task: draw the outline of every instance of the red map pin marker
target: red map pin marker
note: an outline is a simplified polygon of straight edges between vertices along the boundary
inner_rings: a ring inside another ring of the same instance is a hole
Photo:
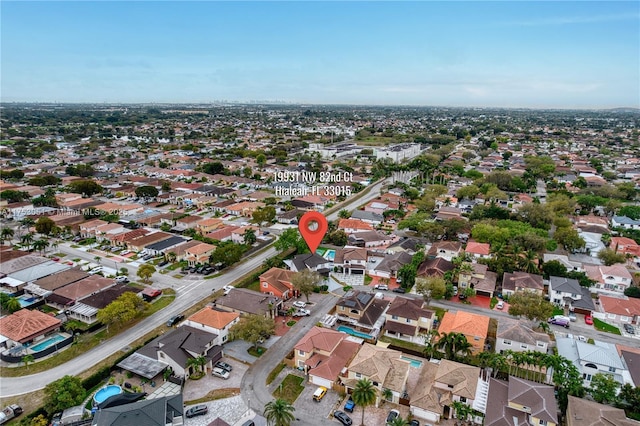
[[[311,211],[304,214],[301,218],[298,225],[300,234],[301,234],[312,253],[315,253],[326,233],[328,229],[328,223],[326,218],[322,213]]]

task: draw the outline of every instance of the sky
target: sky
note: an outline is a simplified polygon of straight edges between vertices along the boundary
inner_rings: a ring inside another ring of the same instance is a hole
[[[275,101],[320,104],[403,105],[553,108],[595,108],[640,107],[640,2],[636,1],[508,1],[490,2],[436,1],[326,1],[245,2],[241,1],[95,1],[4,1],[0,2],[0,100],[4,102],[194,103],[221,101]]]

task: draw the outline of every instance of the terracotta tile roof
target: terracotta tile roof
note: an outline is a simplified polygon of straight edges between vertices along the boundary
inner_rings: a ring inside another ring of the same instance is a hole
[[[295,273],[292,271],[274,267],[273,267],[259,277],[261,283],[266,282],[283,293],[293,288],[292,282],[292,278]],[[262,290],[262,284],[261,287]]]
[[[76,301],[114,285],[115,284],[113,279],[109,279],[98,275],[93,275],[80,280],[58,289],[54,291],[54,294],[71,300]]]
[[[315,326],[293,347],[297,350],[301,350],[305,352],[312,352],[315,350],[325,351],[331,353],[341,341],[348,336],[344,333],[328,329]]]
[[[467,246],[464,252],[469,253],[483,255],[489,255],[490,253],[490,244],[486,243],[480,243],[471,241],[467,243]]]
[[[199,255],[215,249],[215,246],[207,243],[202,243],[201,241],[201,243],[194,246],[186,249],[185,252],[186,254]]]
[[[22,343],[26,342],[34,338],[58,327],[62,323],[59,319],[36,310],[23,309],[0,319],[0,334],[5,336],[14,341]]]
[[[53,291],[66,285],[85,278],[89,276],[87,273],[78,268],[72,268],[67,270],[41,278],[35,281],[34,284],[45,290]]]
[[[450,312],[446,312],[438,329],[439,333],[449,333],[453,332],[462,333],[466,336],[470,336],[472,337],[469,343],[473,344],[473,337],[487,338],[490,317],[460,311],[454,312]]]
[[[601,306],[604,312],[623,316],[632,317],[635,315],[640,315],[640,299],[632,298],[627,299],[611,297],[602,295],[599,298]]]
[[[340,219],[338,225],[338,229],[347,229],[366,230],[370,231],[374,228],[369,224],[365,222],[358,219]]]
[[[235,312],[220,311],[208,306],[187,318],[188,320],[194,322],[220,330],[223,329],[237,318],[239,317],[239,314]]]

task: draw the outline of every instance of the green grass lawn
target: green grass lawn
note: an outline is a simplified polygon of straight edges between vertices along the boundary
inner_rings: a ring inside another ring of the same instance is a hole
[[[271,384],[277,377],[284,368],[285,368],[286,364],[282,363],[281,363],[273,369],[269,374],[267,377],[266,382],[267,385]]]
[[[552,317],[558,315],[564,315],[564,310],[556,306],[553,311],[552,316]]]
[[[414,351],[421,352],[424,350],[424,346],[398,339],[391,338],[387,336],[380,336],[379,341],[386,342],[398,347]]]
[[[593,318],[594,326],[598,331],[602,331],[611,333],[619,335],[621,335],[619,328],[604,322],[596,318]]]
[[[303,384],[304,378],[297,376],[289,374],[283,380],[276,390],[273,393],[274,397],[283,399],[293,404],[304,388]]]

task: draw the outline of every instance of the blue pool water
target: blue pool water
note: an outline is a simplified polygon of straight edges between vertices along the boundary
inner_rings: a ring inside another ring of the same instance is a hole
[[[103,402],[108,398],[114,395],[118,395],[118,394],[122,393],[122,388],[117,385],[107,385],[96,392],[93,398],[97,405]]]
[[[30,297],[23,295],[19,297],[18,300],[22,308],[29,306],[35,302],[38,299],[34,297]]]
[[[340,326],[336,328],[338,331],[347,333],[348,334],[364,339],[374,339],[371,335],[363,333],[353,329],[353,328],[346,326]]]
[[[41,351],[55,344],[56,343],[65,339],[65,337],[59,334],[58,334],[54,336],[53,336],[30,347],[31,351],[37,352]]]
[[[330,249],[325,252],[323,257],[328,260],[331,261],[333,261],[335,257],[335,250]]]
[[[410,362],[411,367],[418,368],[422,366],[422,361],[418,360],[403,356],[399,357],[402,359]]]

